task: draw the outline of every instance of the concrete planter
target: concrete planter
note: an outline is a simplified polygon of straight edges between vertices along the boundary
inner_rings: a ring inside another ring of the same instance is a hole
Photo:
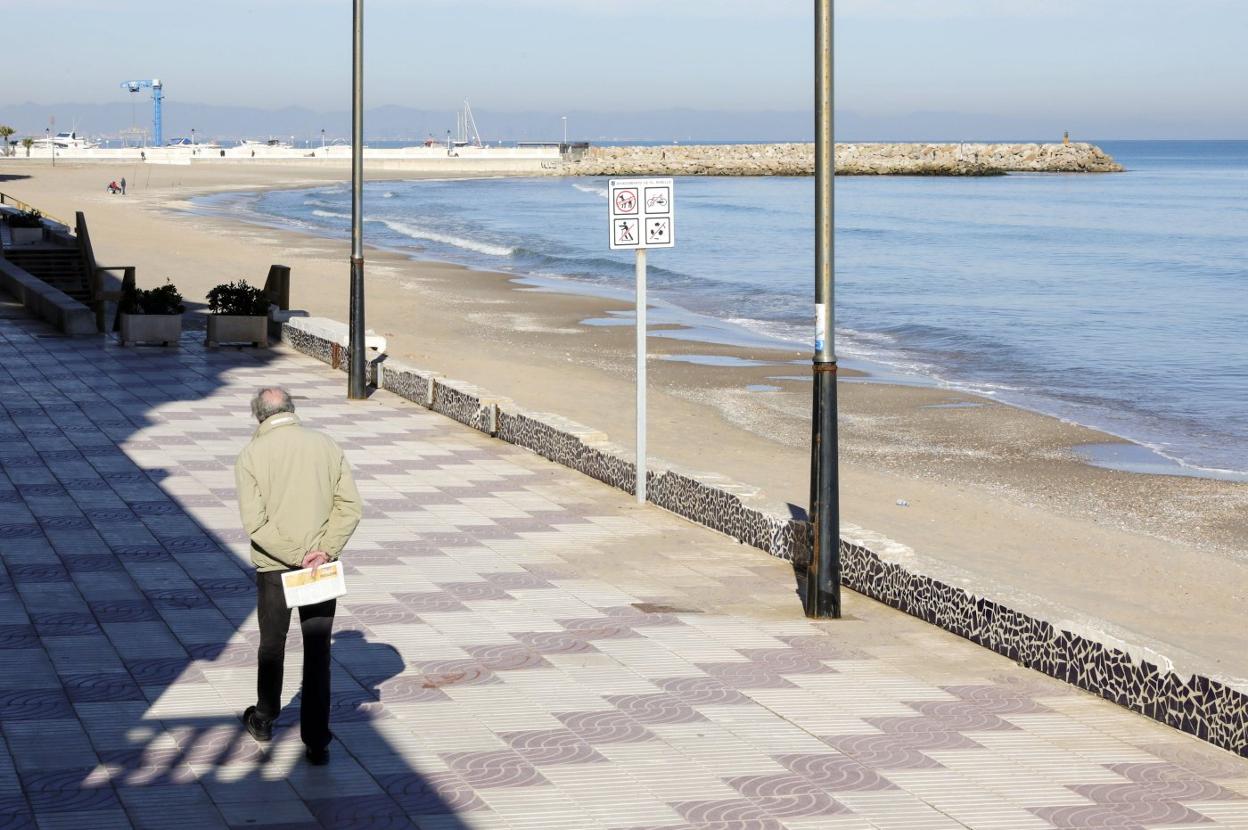
[[[160,343],[164,345],[177,345],[180,339],[182,323],[182,314],[160,315],[130,314],[122,313],[121,318],[120,344],[124,346],[137,343]]]
[[[208,318],[207,333],[205,344],[209,347],[214,347],[224,343],[236,344],[241,343],[251,344],[258,348],[268,348],[268,316],[245,316],[210,314]]]
[[[35,228],[11,227],[10,232],[13,246],[38,244],[43,241],[43,228]]]

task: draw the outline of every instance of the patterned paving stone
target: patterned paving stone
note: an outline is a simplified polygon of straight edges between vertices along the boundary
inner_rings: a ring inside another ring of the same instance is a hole
[[[56,338],[0,301],[0,828],[242,827],[307,828],[533,828],[698,830],[989,827],[1248,827],[1248,763],[1096,700],[873,602],[846,596],[853,623],[807,622],[793,596],[791,567],[656,510],[638,510],[626,496],[381,392],[365,403],[344,403],[342,374],[283,349],[206,351],[190,337],[177,349],[121,349],[98,338]],[[335,627],[332,718],[338,735],[327,770],[304,765],[298,735],[300,635],[292,625],[282,715],[272,744],[256,745],[237,723],[254,694],[256,656],[255,589],[229,467],[251,433],[247,397],[276,378],[289,384],[302,416],[338,439],[358,473],[367,519],[344,556],[350,585]]]
[[[808,780],[816,786],[830,792],[841,792],[891,789],[895,786],[886,779],[858,762],[843,756],[828,754],[798,755],[799,754],[777,756],[776,760],[797,775]]]
[[[535,767],[518,753],[509,751],[490,751],[492,752],[450,753],[442,756],[462,779],[475,789],[487,789],[501,787],[515,787],[538,786],[547,783]]]
[[[627,743],[652,740],[656,737],[637,721],[620,712],[583,712],[579,713],[563,713],[555,716],[570,730],[589,744]]]
[[[506,733],[501,735],[516,753],[535,766],[558,764],[604,762],[606,759],[595,751],[591,745],[579,735],[569,730],[535,730],[526,732]]]
[[[409,773],[379,775],[378,780],[387,794],[410,816],[438,816],[458,814],[481,809],[485,806],[468,783],[454,773],[439,773],[424,775]]]

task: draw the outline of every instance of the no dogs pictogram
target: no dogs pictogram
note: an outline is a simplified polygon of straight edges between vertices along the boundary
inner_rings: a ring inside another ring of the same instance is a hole
[[[638,194],[635,188],[617,190],[614,197],[615,213],[624,215],[631,214],[636,214],[638,209]]]

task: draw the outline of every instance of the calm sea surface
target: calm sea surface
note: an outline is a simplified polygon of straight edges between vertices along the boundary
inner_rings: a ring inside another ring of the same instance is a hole
[[[983,393],[1135,439],[1191,466],[1248,472],[1248,142],[1105,142],[1100,145],[1130,169],[1119,175],[1014,175],[986,179],[850,178],[836,180],[837,346],[843,356],[869,360],[949,386]],[[690,178],[677,180],[677,248],[651,253],[650,289],[672,318],[709,324],[721,336],[755,343],[761,335],[807,345],[813,328],[813,180],[771,178]],[[415,255],[533,276],[545,282],[614,294],[632,291],[632,255],[607,251],[605,180],[550,178],[370,183],[365,194],[366,241]],[[205,207],[249,212],[253,219],[328,235],[347,234],[350,197],[345,186],[222,196],[201,200]]]

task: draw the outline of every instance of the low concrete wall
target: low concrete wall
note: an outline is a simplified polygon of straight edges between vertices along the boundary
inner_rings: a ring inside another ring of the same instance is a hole
[[[46,321],[63,333],[71,335],[96,334],[96,323],[93,310],[8,261],[0,255],[0,286],[19,301],[34,315]]]
[[[1011,659],[1248,758],[1248,684],[1197,672],[1182,676],[1169,659],[1150,648],[1126,643],[1092,621],[1075,622],[1041,603],[1017,597],[990,599],[970,585],[971,580],[941,573],[910,555],[844,537],[840,543],[844,586],[966,638]],[[445,378],[435,372],[411,367],[379,355],[367,364],[370,383],[494,437],[522,447],[628,493],[634,493],[635,466],[625,450],[609,442],[604,434],[556,415],[530,411],[468,383]],[[809,560],[811,528],[806,520],[781,514],[761,500],[756,490],[716,475],[683,471],[655,459],[649,462],[647,499],[651,503],[798,565]],[[287,324],[282,327],[282,339],[297,350],[335,366],[335,344]]]

